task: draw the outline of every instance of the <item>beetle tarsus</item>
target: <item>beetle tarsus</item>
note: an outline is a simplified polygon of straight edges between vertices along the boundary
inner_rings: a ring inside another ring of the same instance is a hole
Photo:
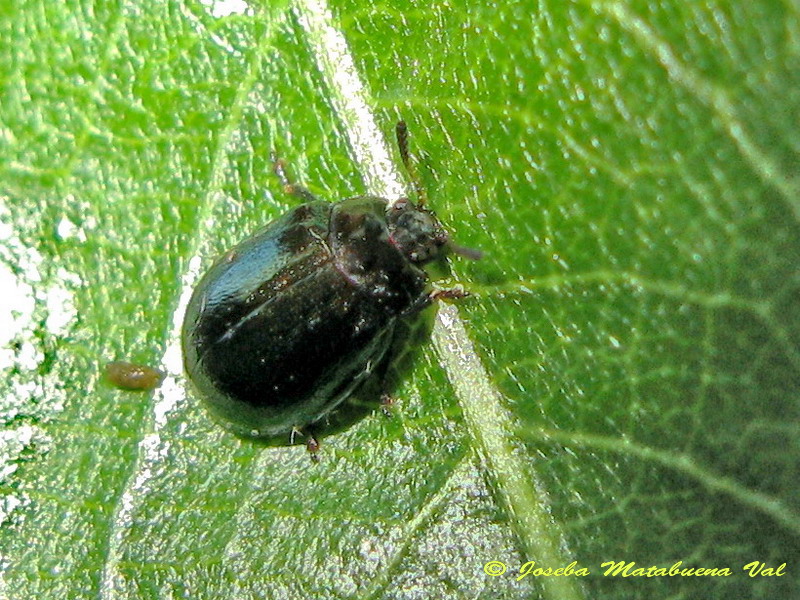
[[[382,393],[380,400],[381,410],[384,415],[389,418],[393,417],[393,412],[392,408],[396,403],[396,399],[387,393]]]
[[[461,287],[454,287],[434,291],[430,296],[431,302],[438,300],[456,300],[468,297],[470,293]]]
[[[310,456],[312,463],[319,463],[320,459],[319,455],[320,445],[319,441],[313,436],[309,436],[306,442],[306,446]]]

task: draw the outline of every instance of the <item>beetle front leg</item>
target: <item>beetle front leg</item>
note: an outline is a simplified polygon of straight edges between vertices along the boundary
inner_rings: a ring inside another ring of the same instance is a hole
[[[423,294],[416,299],[413,304],[406,309],[402,314],[403,317],[413,315],[419,312],[438,300],[462,299],[470,295],[467,291],[460,287],[455,287],[438,290],[435,290],[429,293]]]
[[[293,183],[290,179],[287,172],[287,164],[285,160],[278,157],[277,153],[273,150],[271,157],[273,164],[273,169],[282,185],[285,192],[299,198],[305,202],[311,202],[319,200],[316,196],[301,184]]]

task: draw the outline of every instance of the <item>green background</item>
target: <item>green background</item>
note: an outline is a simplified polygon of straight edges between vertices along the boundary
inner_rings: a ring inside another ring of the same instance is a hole
[[[217,427],[183,388],[183,380],[149,396],[113,390],[98,377],[104,361],[122,357],[157,365],[174,338],[173,317],[193,256],[206,268],[217,254],[293,205],[270,173],[269,151],[276,146],[311,190],[331,201],[367,190],[348,140],[353,116],[341,113],[301,18],[309,5],[271,2],[222,18],[198,2],[38,0],[0,4],[0,190],[4,268],[17,285],[0,391],[0,598],[563,598],[799,598],[800,310],[800,8],[796,2],[564,1],[497,3],[333,1],[329,7],[365,86],[368,108],[389,142],[398,117],[407,119],[433,206],[460,243],[485,250],[483,261],[452,260],[453,277],[474,294],[458,310],[504,416],[498,434],[532,496],[520,496],[486,440],[490,420],[464,417],[476,401],[455,393],[462,373],[446,371],[448,348],[429,344],[396,391],[401,401],[392,420],[376,413],[325,441],[321,464],[311,465],[302,447],[263,448],[238,440]],[[559,544],[563,565],[575,560],[593,574],[560,590],[532,576],[516,582],[516,572],[540,539]],[[731,577],[603,578],[598,564],[608,560],[732,569]],[[787,567],[783,577],[749,578],[740,568],[754,560]],[[517,509],[545,510],[549,525],[532,531]],[[503,560],[510,572],[489,578],[482,567],[489,560]]]

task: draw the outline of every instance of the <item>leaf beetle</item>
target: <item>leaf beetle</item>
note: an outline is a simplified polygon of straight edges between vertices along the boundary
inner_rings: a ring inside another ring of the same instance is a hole
[[[182,328],[182,346],[185,371],[199,396],[221,423],[241,437],[268,438],[295,434],[325,418],[387,360],[398,320],[415,315],[438,298],[460,298],[467,294],[458,288],[430,291],[424,266],[449,250],[471,258],[479,258],[479,252],[453,244],[437,217],[425,207],[426,196],[409,156],[407,126],[400,120],[395,129],[401,157],[415,189],[418,203],[404,197],[394,201],[366,194],[332,203],[321,201],[303,186],[290,182],[284,161],[273,157],[275,171],[285,191],[305,201],[222,255],[199,281],[188,304]],[[319,443],[311,436],[307,446],[314,456]]]

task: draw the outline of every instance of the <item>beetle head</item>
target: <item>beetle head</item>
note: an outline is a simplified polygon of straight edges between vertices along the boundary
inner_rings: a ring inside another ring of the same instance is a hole
[[[434,213],[422,207],[415,206],[408,198],[400,198],[387,208],[387,222],[390,240],[412,263],[424,264],[437,258],[442,252],[442,248],[448,243],[449,237]]]
[[[480,259],[482,255],[480,251],[453,243],[434,213],[426,208],[427,195],[409,155],[408,144],[408,130],[405,122],[401,120],[396,124],[396,136],[401,157],[416,192],[417,202],[416,206],[408,198],[400,198],[387,208],[387,220],[391,241],[411,262],[424,264],[433,260],[442,254],[443,247],[456,254],[472,260]]]

